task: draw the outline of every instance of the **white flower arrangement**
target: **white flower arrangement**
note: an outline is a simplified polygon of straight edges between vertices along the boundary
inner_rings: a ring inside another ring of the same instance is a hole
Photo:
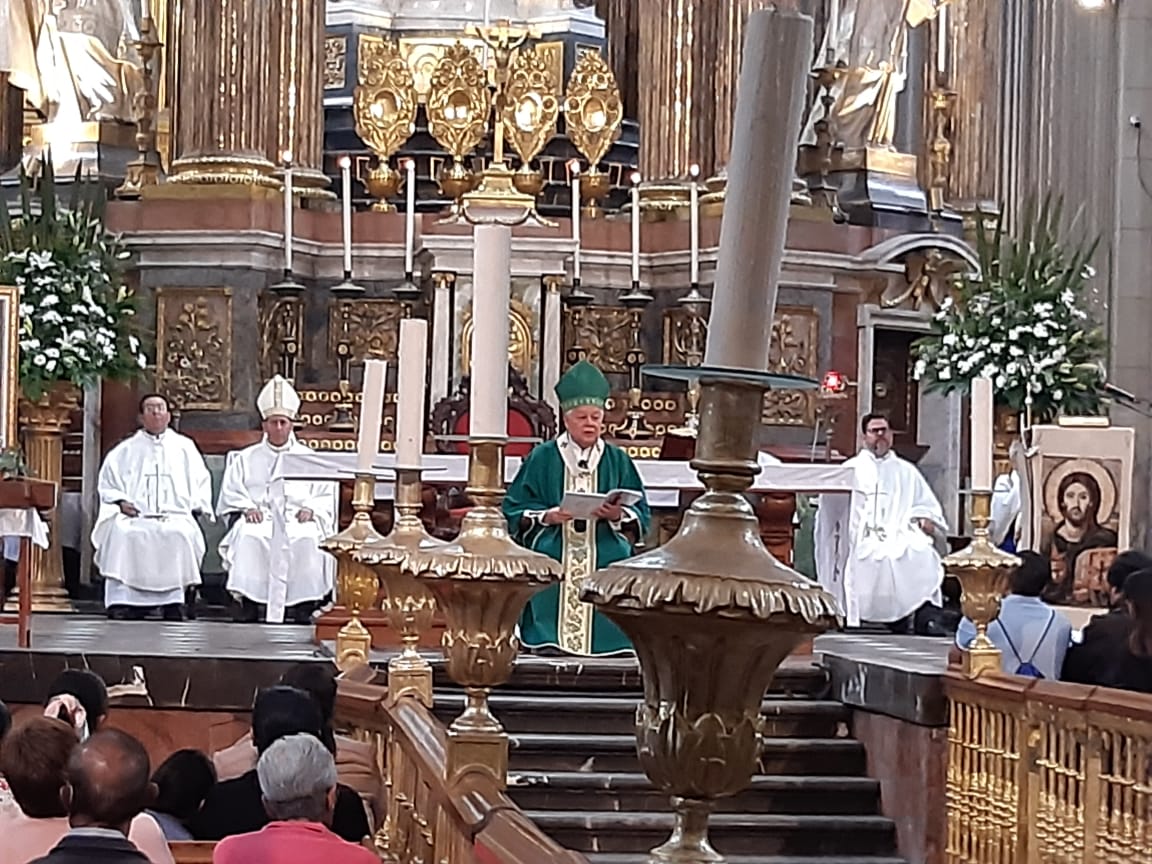
[[[1029,412],[1036,422],[1050,421],[1061,415],[1099,414],[1102,402],[1100,389],[1106,345],[1102,333],[1082,304],[1085,286],[1095,273],[1088,263],[1096,244],[1066,245],[1059,240],[1060,206],[1048,200],[1035,212],[1023,219],[1019,237],[1008,236],[1000,219],[990,228],[983,223],[977,238],[981,276],[962,279],[956,286],[955,299],[948,297],[934,317],[934,333],[918,342],[914,376],[938,391],[967,390],[973,377],[992,378],[997,402],[1018,413]]]
[[[24,177],[23,213],[15,217],[0,213],[0,284],[13,284],[20,289],[20,387],[27,398],[36,400],[55,384],[64,381],[83,388],[106,378],[131,378],[148,364],[136,331],[136,297],[121,284],[121,269],[129,254],[117,238],[105,232],[96,200],[68,209],[57,206],[50,169],[45,166],[37,189],[39,208],[32,208],[28,177]]]

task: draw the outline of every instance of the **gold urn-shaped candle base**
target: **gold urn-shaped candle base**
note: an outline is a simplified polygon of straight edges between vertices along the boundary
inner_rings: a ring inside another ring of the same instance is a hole
[[[520,647],[514,629],[529,598],[562,578],[559,564],[547,556],[522,548],[512,541],[500,505],[503,498],[503,440],[475,440],[471,442],[467,495],[477,504],[464,518],[457,540],[440,548],[411,553],[405,565],[433,593],[447,623],[442,645],[449,677],[466,689],[469,707],[449,726],[447,759],[449,780],[474,770],[489,772],[501,788],[506,781],[508,742],[500,722],[489,712],[488,695],[491,688],[508,682]]]
[[[372,524],[371,513],[374,502],[375,477],[371,474],[359,473],[355,476],[352,503],[354,514],[349,526],[321,543],[320,547],[337,558],[336,603],[349,611],[351,618],[336,634],[336,665],[342,672],[369,663],[371,634],[360,620],[360,612],[374,608],[379,591],[379,578],[374,570],[357,560],[355,554],[365,545],[382,539]]]
[[[969,677],[1001,671],[1001,652],[993,645],[986,632],[989,625],[999,614],[1001,599],[1008,593],[1010,577],[1021,564],[1020,559],[996,547],[991,541],[988,530],[992,493],[988,491],[973,491],[971,504],[972,542],[965,548],[946,557],[943,561],[944,569],[961,583],[962,591],[962,607],[964,614],[976,627],[976,636],[965,648],[962,664],[963,673]]]
[[[636,737],[640,762],[652,783],[672,797],[677,823],[671,840],[651,853],[654,861],[709,862],[722,860],[708,843],[707,818],[715,799],[735,795],[748,785],[757,767],[761,743],[761,701],[779,665],[803,639],[838,625],[841,618],[834,599],[816,584],[777,561],[761,543],[756,516],[743,494],[758,471],[754,442],[765,385],[703,379],[701,383],[701,416],[696,459],[691,463],[708,490],[689,507],[678,533],[663,546],[595,572],[586,582],[581,596],[619,625],[635,646],[644,681],[644,700],[637,713]]]
[[[390,166],[386,160],[381,160],[379,165],[369,171],[365,179],[365,184],[371,196],[376,199],[370,207],[374,212],[391,213],[396,212],[396,207],[387,200],[393,197],[399,192],[402,181],[402,175]]]
[[[374,569],[385,586],[386,596],[384,607],[391,627],[400,632],[402,649],[388,664],[388,688],[391,699],[412,695],[430,709],[433,704],[433,682],[431,665],[417,650],[422,634],[430,628],[436,606],[434,598],[425,586],[416,580],[407,568],[408,556],[442,548],[448,544],[429,535],[419,517],[422,489],[419,469],[397,469],[394,528],[387,536],[363,545],[354,556],[356,560]]]

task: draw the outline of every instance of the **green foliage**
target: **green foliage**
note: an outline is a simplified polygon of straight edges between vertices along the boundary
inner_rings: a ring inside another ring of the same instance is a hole
[[[68,381],[82,388],[104,379],[127,379],[136,376],[146,364],[137,331],[136,298],[122,283],[123,270],[129,253],[118,237],[108,234],[103,225],[105,193],[101,184],[75,176],[67,208],[60,206],[50,159],[44,159],[35,180],[22,170],[20,178],[20,210],[14,217],[5,206],[0,206],[0,284],[14,284],[20,289],[20,385],[25,396],[35,401],[56,382]]]
[[[1020,414],[1029,410],[1035,422],[1050,422],[1060,415],[1077,416],[1099,414],[1104,401],[1101,392],[1106,345],[1102,331],[1085,308],[1086,287],[1096,271],[1089,265],[1098,244],[1084,241],[1068,242],[1062,239],[1062,203],[1048,196],[1038,207],[1029,204],[1014,234],[1008,232],[1003,218],[981,220],[976,240],[981,276],[965,276],[956,285],[955,299],[949,298],[935,316],[932,334],[917,342],[916,377],[925,381],[930,389],[941,392],[966,391],[975,377],[992,378],[997,402]]]

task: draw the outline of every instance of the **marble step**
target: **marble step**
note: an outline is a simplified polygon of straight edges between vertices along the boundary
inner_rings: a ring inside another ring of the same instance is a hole
[[[510,733],[510,770],[552,772],[560,771],[606,773],[639,771],[635,738],[632,734],[613,734],[573,736],[561,733]],[[766,738],[763,744],[760,763],[760,773],[778,775],[839,776],[859,776],[866,773],[865,750],[857,740],[844,738]]]
[[[666,811],[670,809],[668,796],[653,787],[642,773],[608,773],[511,771],[508,780],[508,795],[524,810]],[[737,813],[856,815],[875,815],[879,810],[879,783],[869,777],[761,775],[753,778],[750,788],[736,796],[718,800],[716,812]]]
[[[780,856],[891,855],[894,849],[895,831],[892,821],[878,816],[747,814],[718,813],[710,819],[710,838],[717,851],[724,855]],[[526,811],[526,816],[557,842],[569,849],[583,853],[641,853],[666,842],[673,826],[672,813],[632,812]]]
[[[585,734],[630,734],[634,731],[636,710],[641,695],[601,695],[570,693],[547,694],[528,692],[507,692],[498,690],[493,692],[490,702],[493,713],[510,733],[523,732]],[[770,697],[763,702],[761,711],[765,719],[765,734],[772,737],[847,738],[850,713],[841,703],[797,698]],[[447,725],[464,709],[465,699],[463,692],[450,693],[436,692],[435,713]]]

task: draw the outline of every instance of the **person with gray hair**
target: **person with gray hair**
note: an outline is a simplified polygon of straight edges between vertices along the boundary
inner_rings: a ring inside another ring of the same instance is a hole
[[[227,837],[218,843],[213,854],[213,864],[241,864],[260,860],[275,861],[279,864],[310,864],[321,860],[328,864],[379,864],[379,857],[367,848],[347,842],[329,830],[336,802],[337,790],[337,775],[334,757],[320,740],[311,734],[301,733],[284,736],[267,747],[260,756],[256,769],[264,805],[271,822],[259,831]]]

